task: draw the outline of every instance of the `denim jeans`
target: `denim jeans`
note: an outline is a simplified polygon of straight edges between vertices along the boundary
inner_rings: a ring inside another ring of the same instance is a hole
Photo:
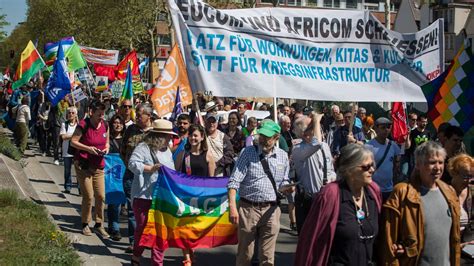
[[[131,188],[133,180],[134,175],[131,171],[127,169],[124,176],[123,181],[123,187],[127,202],[128,220],[128,231],[129,241],[132,246],[133,246],[134,242],[134,234],[136,226],[136,222],[132,207]]]
[[[108,203],[107,208],[108,229],[110,231],[118,232],[120,231],[119,222],[120,208],[120,204],[109,204]]]
[[[64,189],[68,191],[70,191],[72,187],[72,182],[71,169],[73,162],[73,157],[64,157]]]

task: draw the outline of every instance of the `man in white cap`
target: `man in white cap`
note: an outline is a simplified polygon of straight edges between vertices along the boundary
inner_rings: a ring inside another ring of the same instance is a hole
[[[375,122],[374,130],[376,131],[377,136],[365,144],[369,148],[371,149],[374,155],[375,165],[375,171],[373,175],[373,179],[379,186],[382,193],[383,201],[385,201],[390,195],[393,190],[394,182],[400,176],[400,155],[401,151],[399,146],[388,138],[392,128],[392,121],[384,117],[380,117]]]

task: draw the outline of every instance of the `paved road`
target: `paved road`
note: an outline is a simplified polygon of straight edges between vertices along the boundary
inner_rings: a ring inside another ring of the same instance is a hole
[[[277,243],[275,264],[284,266],[292,265],[297,239],[296,235],[289,228],[289,222],[288,215],[286,211],[286,203],[282,207],[283,212],[281,220],[281,228]],[[235,265],[236,246],[225,246],[212,249],[198,249],[196,252],[196,265]],[[97,256],[107,255],[116,257],[121,264],[128,264],[130,260],[130,255],[123,253],[128,245],[128,238],[123,237],[121,241],[101,240],[108,250],[104,250],[104,247],[91,248],[90,246],[86,247],[80,244],[76,244],[75,247],[80,250],[84,249],[83,252],[96,252]],[[36,159],[40,164],[44,170],[54,182],[53,186],[57,186],[59,191],[63,191],[63,169],[62,162],[60,166],[54,165],[51,157],[43,157],[34,151],[32,151]],[[61,226],[62,230],[68,231],[73,237],[84,238],[80,233],[80,216],[66,216],[62,215],[60,219],[67,219],[70,226]],[[182,265],[182,257],[181,250],[170,248],[165,252],[165,265]],[[80,213],[81,198],[78,194],[78,190],[74,187],[71,194],[64,194],[65,198],[78,213]],[[126,217],[120,217],[121,231],[122,236],[127,236]],[[146,250],[142,261],[146,265],[150,263],[150,252]],[[44,203],[48,205],[54,203]],[[75,183],[75,176],[73,180]]]

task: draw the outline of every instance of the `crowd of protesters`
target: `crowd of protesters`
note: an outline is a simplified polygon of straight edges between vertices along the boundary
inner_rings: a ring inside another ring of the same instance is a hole
[[[229,220],[238,225],[238,243],[237,265],[250,265],[256,249],[259,265],[273,265],[276,241],[280,227],[281,201],[287,199],[291,229],[300,234],[294,265],[460,265],[461,248],[472,243],[470,237],[472,196],[468,185],[474,180],[474,159],[466,153],[463,143],[464,133],[460,127],[444,123],[434,133],[428,129],[429,120],[423,113],[409,113],[407,122],[409,130],[404,143],[397,143],[391,139],[392,121],[385,116],[366,115],[366,108],[350,106],[348,111],[337,105],[327,106],[328,112],[318,113],[308,106],[280,104],[274,117],[271,105],[251,103],[232,98],[196,96],[192,107],[172,121],[157,116],[151,103],[144,97],[119,102],[108,94],[94,95],[85,89],[88,99],[74,103],[64,100],[56,106],[50,105],[41,88],[31,83],[9,94],[3,92],[0,103],[13,120],[15,140],[22,154],[28,147],[28,138],[38,142],[40,155],[53,157],[54,164],[64,166],[64,193],[70,193],[74,186],[71,171],[75,167],[78,192],[82,195],[81,215],[83,235],[91,235],[94,231],[104,238],[121,239],[119,216],[124,212],[128,219],[129,253],[133,253],[132,264],[138,265],[144,249],[138,244],[146,223],[159,168],[165,166],[190,175],[209,176],[228,176]],[[104,154],[119,153],[127,168],[122,182],[127,201],[123,206],[112,204],[105,206]],[[153,247],[152,260],[154,265],[163,265],[164,251]],[[183,250],[185,265],[192,265],[194,258],[194,250]],[[254,109],[269,112],[265,119],[248,115]],[[95,223],[93,230],[89,227],[93,218]],[[108,229],[103,225],[107,219]]]

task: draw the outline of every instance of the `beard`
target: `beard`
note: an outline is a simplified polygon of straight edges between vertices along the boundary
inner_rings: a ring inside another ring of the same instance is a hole
[[[178,127],[178,131],[181,135],[185,135],[183,134],[187,133],[188,129],[187,129],[183,127]]]

